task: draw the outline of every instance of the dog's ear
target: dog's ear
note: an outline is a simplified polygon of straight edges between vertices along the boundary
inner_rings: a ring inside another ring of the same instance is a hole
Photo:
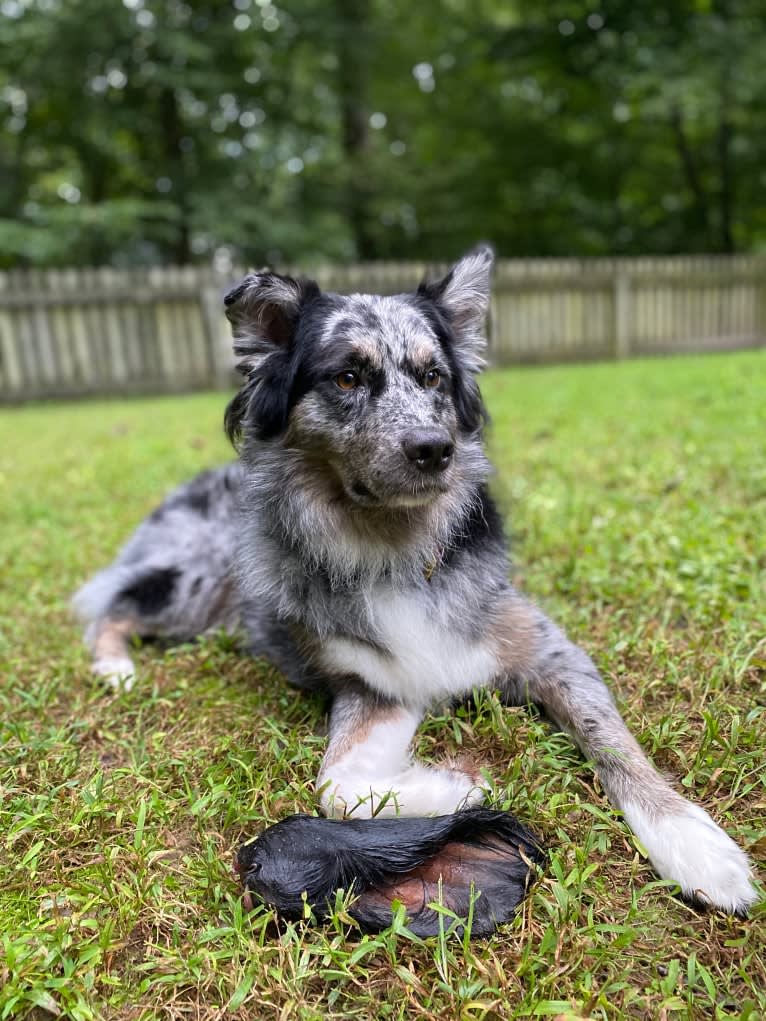
[[[425,301],[424,312],[436,330],[448,357],[453,374],[454,399],[461,427],[468,433],[480,431],[487,417],[475,377],[484,366],[485,336],[485,322],[490,300],[491,271],[494,259],[493,250],[487,245],[481,245],[459,260],[440,281],[422,283],[417,293],[418,298]]]
[[[254,368],[261,359],[276,351],[290,347],[302,306],[308,297],[318,295],[318,286],[312,281],[301,280],[267,271],[248,274],[241,283],[227,293],[224,298],[225,311],[232,328],[235,355],[247,360],[247,365],[239,364],[244,368]]]
[[[441,280],[421,285],[419,293],[433,301],[446,316],[452,329],[456,344],[459,349],[463,367],[470,372],[478,372],[483,366],[483,353],[486,345],[485,332],[485,323],[490,301],[491,273],[494,260],[494,252],[488,244],[479,246],[460,259]]]
[[[267,271],[250,274],[224,297],[226,315],[232,327],[235,354],[238,358],[237,369],[247,378],[225,412],[225,429],[231,441],[237,442],[246,424],[251,426],[260,438],[270,438],[286,428],[291,391],[297,369],[293,351],[296,332],[301,313],[307,303],[321,294],[315,281],[297,279]]]

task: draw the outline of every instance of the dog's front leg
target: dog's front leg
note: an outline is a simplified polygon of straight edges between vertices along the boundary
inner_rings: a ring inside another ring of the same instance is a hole
[[[412,760],[409,746],[424,712],[380,697],[360,684],[352,681],[349,686],[340,689],[334,699],[330,715],[329,742],[318,780],[322,812],[329,816],[415,816],[449,814],[460,808],[480,803],[483,797],[475,778],[457,770],[430,767]]]
[[[507,668],[506,695],[517,704],[536,703],[563,730],[571,736],[594,766],[611,801],[618,806],[645,848],[660,877],[674,880],[688,898],[740,914],[757,900],[746,855],[701,808],[685,799],[655,770],[624,723],[607,688],[591,660],[536,608],[515,596],[500,616],[504,623],[501,656]]]

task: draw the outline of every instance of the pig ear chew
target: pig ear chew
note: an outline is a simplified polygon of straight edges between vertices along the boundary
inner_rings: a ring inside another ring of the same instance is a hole
[[[469,918],[471,935],[482,936],[491,934],[499,924],[510,921],[526,894],[535,862],[540,858],[539,846],[528,839],[508,842],[507,836],[486,831],[470,838],[468,842],[457,840],[447,842],[432,858],[403,876],[397,876],[376,887],[365,890],[349,911],[363,927],[375,931],[389,924],[393,916],[393,907],[399,902],[404,905],[409,930],[422,937],[436,935],[455,924],[461,934]]]
[[[247,902],[251,905],[254,896],[277,908],[286,917],[302,917],[303,896],[321,921],[329,917],[338,888],[356,895],[348,910],[364,930],[376,932],[390,925],[400,904],[405,908],[408,928],[418,936],[433,936],[454,926],[461,933],[469,918],[471,935],[487,935],[512,916],[523,899],[543,853],[538,839],[509,814],[476,808],[449,816],[409,819],[405,818],[339,821],[296,815],[266,830],[257,840],[240,849],[237,868],[245,886]],[[250,867],[257,857],[258,869]]]

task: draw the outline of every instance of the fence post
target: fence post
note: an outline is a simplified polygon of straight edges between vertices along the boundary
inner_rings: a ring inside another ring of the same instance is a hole
[[[486,353],[486,363],[488,367],[493,367],[495,363],[495,356],[497,312],[496,303],[498,299],[498,292],[493,288],[485,321]]]
[[[212,378],[211,382],[217,389],[230,389],[234,384],[234,365],[232,353],[232,343],[223,312],[223,289],[219,286],[202,286],[200,290],[200,301],[207,342]]]
[[[617,269],[615,273],[613,284],[614,306],[614,355],[616,359],[621,360],[629,357],[631,342],[631,280],[627,274]]]

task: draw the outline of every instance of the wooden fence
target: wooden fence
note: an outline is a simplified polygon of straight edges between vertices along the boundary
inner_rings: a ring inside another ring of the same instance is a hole
[[[96,269],[0,273],[0,401],[103,394],[169,392],[232,385],[232,361],[229,330],[222,313],[222,294],[240,274],[221,275],[208,268],[187,267],[134,270]],[[540,259],[500,261],[495,274],[490,329],[490,358],[494,364],[614,358],[667,353],[736,349],[766,344],[766,258],[748,255],[619,259]],[[362,291],[388,293],[411,289],[429,269],[424,264],[379,264],[317,269],[314,274],[323,287],[342,292]],[[445,267],[430,267],[432,274]]]

